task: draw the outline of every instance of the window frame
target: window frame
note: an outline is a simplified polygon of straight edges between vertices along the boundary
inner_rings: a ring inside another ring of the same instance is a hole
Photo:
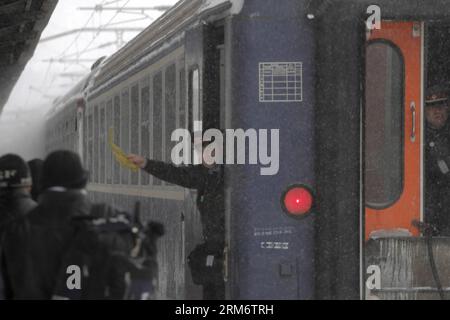
[[[366,164],[367,132],[365,124],[367,120],[367,107],[366,94],[367,90],[366,81],[367,74],[366,70],[367,58],[367,51],[370,46],[379,44],[383,44],[390,47],[393,51],[397,53],[401,63],[401,93],[400,100],[402,100],[400,121],[401,133],[400,138],[401,144],[400,149],[401,155],[400,164],[401,180],[400,187],[396,195],[386,202],[382,203],[377,203],[368,201],[366,186],[364,189],[364,205],[368,208],[376,210],[383,210],[393,206],[393,205],[399,201],[404,192],[405,176],[405,162],[406,158],[405,151],[405,115],[406,103],[405,98],[406,82],[405,58],[400,48],[396,44],[389,40],[383,39],[375,39],[367,42],[365,47],[364,62],[364,93],[363,97],[364,109],[364,122],[363,126],[364,142],[364,186],[368,185],[367,181]]]

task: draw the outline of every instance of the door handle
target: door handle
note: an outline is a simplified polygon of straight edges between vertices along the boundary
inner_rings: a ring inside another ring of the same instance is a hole
[[[412,126],[410,138],[411,142],[415,142],[416,138],[416,106],[414,101],[412,101],[410,105],[410,108],[412,116]]]

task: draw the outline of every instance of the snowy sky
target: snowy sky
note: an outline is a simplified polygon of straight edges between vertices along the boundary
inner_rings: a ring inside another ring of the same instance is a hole
[[[52,99],[68,90],[80,78],[69,74],[82,74],[88,72],[94,60],[104,55],[110,55],[118,49],[116,42],[118,36],[114,33],[81,33],[77,32],[70,35],[53,40],[39,43],[34,55],[27,65],[11,95],[5,107],[5,111],[23,109],[33,109],[51,103]],[[118,1],[108,0],[60,0],[46,28],[42,34],[41,39],[64,32],[85,27],[95,28],[107,25],[108,28],[130,28],[137,27],[142,28],[146,27],[163,12],[153,10],[145,11],[146,16],[140,12],[129,12],[105,11],[99,12],[80,10],[79,7],[92,7],[103,3],[105,7],[153,7],[163,5],[174,5],[178,0],[122,0]],[[124,32],[123,37],[126,42],[133,38],[138,32]],[[61,58],[74,60],[78,58],[84,60],[78,63],[76,61],[60,62],[56,61],[50,62],[44,60],[57,60]],[[125,23],[120,22],[135,19],[142,19],[137,21]]]
[[[24,70],[0,116],[0,154],[11,153],[16,153],[27,159],[44,156],[43,132],[44,128],[44,115],[51,106],[54,98],[65,93],[81,79],[81,75],[88,73],[93,62],[100,57],[114,53],[118,48],[116,41],[118,36],[114,33],[83,33],[77,32],[70,35],[53,40],[39,43],[32,58]],[[92,28],[97,28],[101,26],[108,28],[130,28],[134,27],[145,28],[164,12],[151,10],[142,12],[114,11],[87,11],[77,9],[81,7],[92,7],[102,4],[106,7],[123,8],[128,7],[152,7],[164,5],[174,5],[178,0],[60,0],[46,28],[42,34],[41,39],[83,27]],[[126,41],[130,40],[139,33],[135,32],[125,32],[122,37]],[[77,57],[84,60],[61,63],[57,61],[49,62],[44,60],[58,60],[62,58],[76,60]],[[133,22],[120,23],[134,19],[141,19]],[[78,75],[70,78],[69,74]]]

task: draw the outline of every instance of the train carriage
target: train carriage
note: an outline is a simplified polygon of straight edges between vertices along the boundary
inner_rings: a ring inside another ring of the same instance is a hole
[[[245,151],[257,147],[257,162],[247,153],[244,160],[225,165],[226,246],[225,275],[227,299],[284,299],[435,298],[447,288],[448,239],[442,236],[431,244],[417,227],[417,222],[426,221],[425,198],[425,142],[424,90],[431,85],[450,82],[450,64],[445,57],[450,45],[448,17],[450,2],[446,0],[379,0],[374,3],[364,0],[285,0],[233,0],[227,1],[185,0],[178,3],[118,52],[100,63],[70,96],[78,98],[63,99],[49,121],[48,144],[53,148],[77,148],[91,173],[89,189],[93,201],[104,201],[131,210],[136,202],[140,202],[145,219],[159,220],[167,226],[167,233],[160,245],[159,256],[160,268],[158,298],[201,299],[199,287],[193,284],[186,263],[186,256],[201,240],[200,218],[195,206],[196,192],[163,182],[146,174],[132,172],[116,163],[108,145],[109,135],[125,152],[146,155],[153,159],[171,162],[171,149],[177,143],[170,138],[175,129],[185,128],[191,132],[216,128],[227,134],[229,129],[245,132]],[[434,249],[437,269],[444,283],[438,283],[428,260],[430,243]],[[267,156],[278,158],[274,171],[268,168]],[[75,138],[63,140],[64,129]],[[64,126],[67,118],[74,126]]]

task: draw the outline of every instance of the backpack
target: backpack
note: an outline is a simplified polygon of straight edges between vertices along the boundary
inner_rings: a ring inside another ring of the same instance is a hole
[[[194,284],[201,285],[205,285],[219,283],[223,280],[223,262],[224,264],[222,247],[213,243],[205,242],[196,246],[191,252],[188,257],[188,264],[191,272],[191,276]]]
[[[153,297],[155,293],[155,285],[158,274],[156,240],[164,234],[164,229],[162,225],[151,221],[145,228],[137,217],[138,209],[135,210],[135,219],[133,220],[128,213],[117,210],[104,204],[97,204],[92,206],[91,215],[73,218],[71,222],[74,231],[70,241],[66,246],[65,254],[61,259],[60,267],[57,275],[52,299],[89,300],[121,299],[145,300]]]

